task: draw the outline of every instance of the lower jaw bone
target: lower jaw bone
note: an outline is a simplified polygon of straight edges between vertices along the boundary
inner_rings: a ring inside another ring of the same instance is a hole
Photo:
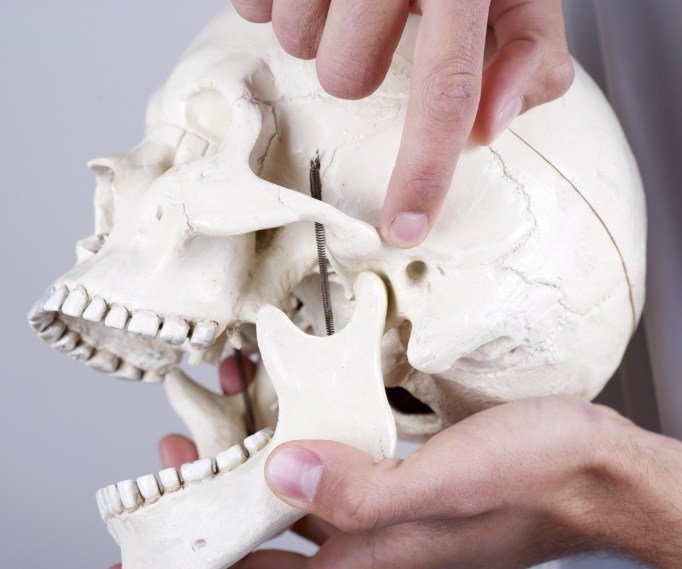
[[[134,511],[108,518],[107,527],[121,547],[123,566],[128,569],[221,569],[234,563],[268,539],[281,532],[305,514],[282,502],[269,490],[264,477],[265,462],[273,449],[286,441],[300,439],[327,439],[349,444],[367,452],[377,460],[393,457],[397,438],[395,424],[385,393],[380,362],[380,347],[386,313],[386,292],[380,277],[366,272],[357,279],[355,287],[356,304],[353,318],[342,331],[331,337],[310,337],[295,327],[282,312],[271,306],[260,310],[257,327],[258,341],[263,360],[279,399],[279,420],[273,440],[264,448],[254,445],[251,458],[231,471],[214,475],[201,481],[186,484],[178,491],[164,495]]]

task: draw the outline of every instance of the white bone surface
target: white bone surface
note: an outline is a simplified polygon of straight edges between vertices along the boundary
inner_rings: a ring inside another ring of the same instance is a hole
[[[258,318],[258,335],[264,361],[280,399],[280,417],[274,437],[270,444],[240,466],[197,484],[186,485],[169,496],[163,496],[153,505],[141,507],[137,512],[109,518],[108,527],[121,546],[123,565],[128,569],[176,569],[194,567],[221,569],[230,565],[268,538],[278,533],[304,514],[283,503],[270,492],[263,475],[265,461],[271,449],[288,440],[303,438],[331,439],[351,444],[369,453],[377,460],[393,456],[396,442],[395,424],[384,393],[380,362],[380,347],[386,308],[386,294],[383,283],[376,275],[365,273],[359,277],[356,286],[356,310],[349,325],[333,337],[312,337],[298,330],[282,312],[273,307],[263,307]],[[339,406],[338,401],[357,400],[354,406]],[[327,382],[319,382],[319,370],[324,370]],[[206,544],[200,548],[191,547],[198,542]]]
[[[91,161],[96,177],[96,242],[83,242],[77,266],[56,281],[49,297],[36,305],[29,318],[34,330],[50,343],[77,332],[82,342],[71,352],[96,371],[164,381],[169,400],[195,437],[201,459],[214,458],[219,475],[184,487],[175,469],[159,473],[165,495],[134,513],[111,517],[109,527],[123,544],[126,569],[184,566],[209,569],[256,544],[295,514],[267,497],[261,475],[266,453],[284,438],[323,436],[328,422],[347,421],[333,396],[345,401],[344,412],[367,412],[361,397],[318,370],[356,364],[354,352],[342,363],[327,348],[342,340],[304,337],[267,304],[285,309],[300,328],[321,334],[325,327],[320,306],[312,222],[325,223],[332,282],[332,299],[339,328],[359,311],[351,288],[363,272],[379,273],[390,290],[390,309],[380,330],[384,385],[404,389],[432,410],[421,415],[392,410],[401,436],[422,440],[482,408],[521,398],[563,393],[593,398],[613,374],[641,314],[644,292],[646,215],[640,178],[625,137],[605,98],[579,66],[574,85],[563,98],[525,113],[489,147],[469,146],[462,155],[440,217],[424,244],[406,251],[385,247],[375,229],[400,141],[410,84],[412,19],[383,85],[369,98],[348,103],[329,96],[320,89],[314,63],[295,60],[282,51],[270,26],[249,25],[229,7],[201,33],[166,83],[149,102],[144,140],[130,151]],[[248,460],[231,446],[245,441],[244,406],[240,396],[223,396],[201,387],[177,369],[182,353],[217,366],[230,344],[263,353],[266,365],[259,365],[251,388],[258,429],[279,425],[271,442]],[[321,150],[322,203],[307,196],[308,161],[317,148]],[[115,487],[99,494],[98,504],[113,516],[121,499]],[[70,291],[80,291],[92,300],[79,319],[80,302],[63,312]],[[193,524],[204,512],[215,513],[216,524]],[[234,529],[233,536],[218,547],[217,532]],[[167,550],[158,544],[177,543],[184,553]],[[375,393],[369,400],[381,410],[386,403]],[[328,360],[307,353],[312,342]],[[350,430],[352,440],[368,435]],[[251,525],[241,527],[246,511]],[[258,342],[252,331],[258,320]]]

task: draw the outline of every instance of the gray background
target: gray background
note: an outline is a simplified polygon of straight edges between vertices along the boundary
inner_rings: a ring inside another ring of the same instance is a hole
[[[2,202],[0,209],[0,243],[2,257],[0,349],[6,372],[0,402],[0,427],[2,446],[0,521],[0,567],[104,568],[118,560],[118,550],[101,523],[95,507],[94,492],[106,484],[158,470],[156,447],[158,439],[168,431],[185,432],[184,426],[171,411],[159,386],[142,386],[106,379],[45,346],[26,325],[25,314],[53,279],[73,264],[75,240],[91,233],[93,177],[84,164],[90,158],[131,147],[142,136],[144,108],[149,94],[162,83],[193,36],[226,1],[146,0],[142,2],[3,0],[0,22],[0,48],[2,136],[0,155]],[[608,569],[629,566],[605,558],[566,562],[571,567]],[[301,540],[279,540],[287,547],[303,547]]]

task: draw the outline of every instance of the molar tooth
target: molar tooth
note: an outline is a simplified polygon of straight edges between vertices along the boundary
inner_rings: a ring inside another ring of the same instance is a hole
[[[213,344],[216,338],[218,328],[216,322],[206,321],[196,323],[190,341],[191,346],[196,349],[204,349]]]
[[[67,332],[58,340],[50,345],[55,349],[61,352],[67,353],[71,352],[75,349],[77,345],[80,340],[80,335],[76,332],[71,330]]]
[[[159,472],[159,479],[163,488],[164,493],[169,493],[174,492],[180,489],[181,485],[180,479],[177,470],[174,468],[167,468]]]
[[[92,300],[83,313],[82,317],[85,320],[93,322],[100,322],[104,317],[107,311],[107,305],[105,301],[101,298],[96,297]]]
[[[139,334],[146,337],[153,338],[157,335],[160,323],[160,319],[155,312],[139,310],[134,313],[128,325],[128,331],[132,333]]]
[[[216,457],[216,463],[218,471],[222,473],[230,471],[246,461],[247,457],[243,448],[239,445],[235,445],[221,452]]]
[[[244,441],[244,446],[250,456],[254,456],[268,444],[274,433],[272,429],[266,428],[248,437]]]
[[[170,317],[165,319],[160,334],[160,339],[174,346],[182,345],[186,339],[189,332],[189,324],[183,319],[175,317]]]
[[[189,463],[182,464],[181,469],[181,474],[182,478],[186,483],[191,482],[197,482],[209,478],[213,476],[213,464],[211,458],[205,458]]]
[[[89,343],[82,342],[69,354],[75,361],[82,362],[89,360],[93,353],[95,349]]]
[[[124,507],[121,498],[117,489],[116,485],[109,485],[103,489],[103,494],[110,514],[113,515],[120,514],[124,511]]]
[[[84,289],[79,287],[71,292],[66,299],[61,307],[61,311],[66,315],[74,317],[80,317],[88,304],[88,296]]]
[[[105,319],[105,325],[112,328],[122,330],[124,329],[129,317],[128,310],[123,306],[119,304],[113,304]]]
[[[131,381],[140,381],[142,378],[142,370],[133,365],[128,362],[123,362],[120,366],[113,374],[115,377]]]
[[[143,383],[154,384],[162,383],[166,377],[153,371],[146,371],[143,375],[141,380]]]
[[[137,478],[137,484],[140,493],[146,502],[151,504],[157,501],[161,497],[161,492],[156,477],[150,474]]]
[[[117,356],[105,350],[97,350],[96,353],[84,364],[97,371],[104,373],[113,373],[118,368],[120,361]]]
[[[46,341],[51,343],[55,342],[61,338],[65,333],[67,328],[65,323],[61,320],[57,320],[52,324],[45,330],[39,334],[42,339]]]
[[[127,511],[134,511],[139,507],[142,502],[142,497],[139,492],[138,487],[136,482],[132,480],[121,481],[116,485],[123,505]]]
[[[59,311],[67,297],[69,293],[67,286],[62,286],[55,289],[52,294],[49,298],[44,305],[43,310],[48,311],[55,312]]]

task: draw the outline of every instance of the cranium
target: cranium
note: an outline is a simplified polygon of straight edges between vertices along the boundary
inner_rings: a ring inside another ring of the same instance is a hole
[[[383,245],[375,228],[400,139],[411,71],[409,40],[402,43],[383,86],[367,100],[345,103],[321,91],[312,62],[296,61],[281,51],[272,30],[242,22],[231,8],[215,19],[193,44],[165,86],[150,101],[145,139],[131,151],[90,162],[97,178],[95,235],[79,242],[77,266],[57,280],[29,316],[33,327],[53,346],[97,370],[134,381],[165,382],[171,402],[195,435],[203,461],[160,474],[161,487],[152,475],[107,487],[97,495],[102,515],[122,549],[126,569],[193,566],[210,569],[228,565],[300,515],[271,496],[263,481],[263,462],[272,447],[287,438],[333,438],[360,446],[378,458],[391,455],[394,447],[393,418],[404,438],[424,439],[483,407],[521,398],[564,392],[594,398],[615,370],[640,314],[643,302],[645,213],[640,179],[627,143],[605,99],[579,66],[574,86],[564,98],[523,115],[491,147],[469,147],[461,159],[441,217],[426,242],[412,250],[394,250]],[[233,346],[264,354],[252,391],[259,429],[278,427],[271,443],[266,430],[245,441],[250,460],[238,445],[245,435],[242,398],[216,395],[191,381],[178,367],[182,356],[216,363]],[[326,227],[338,335],[325,339],[302,335],[270,304],[282,309],[307,333],[324,335],[312,224],[316,220]],[[306,195],[309,158],[320,148],[324,202]],[[379,388],[379,353],[392,414]]]

